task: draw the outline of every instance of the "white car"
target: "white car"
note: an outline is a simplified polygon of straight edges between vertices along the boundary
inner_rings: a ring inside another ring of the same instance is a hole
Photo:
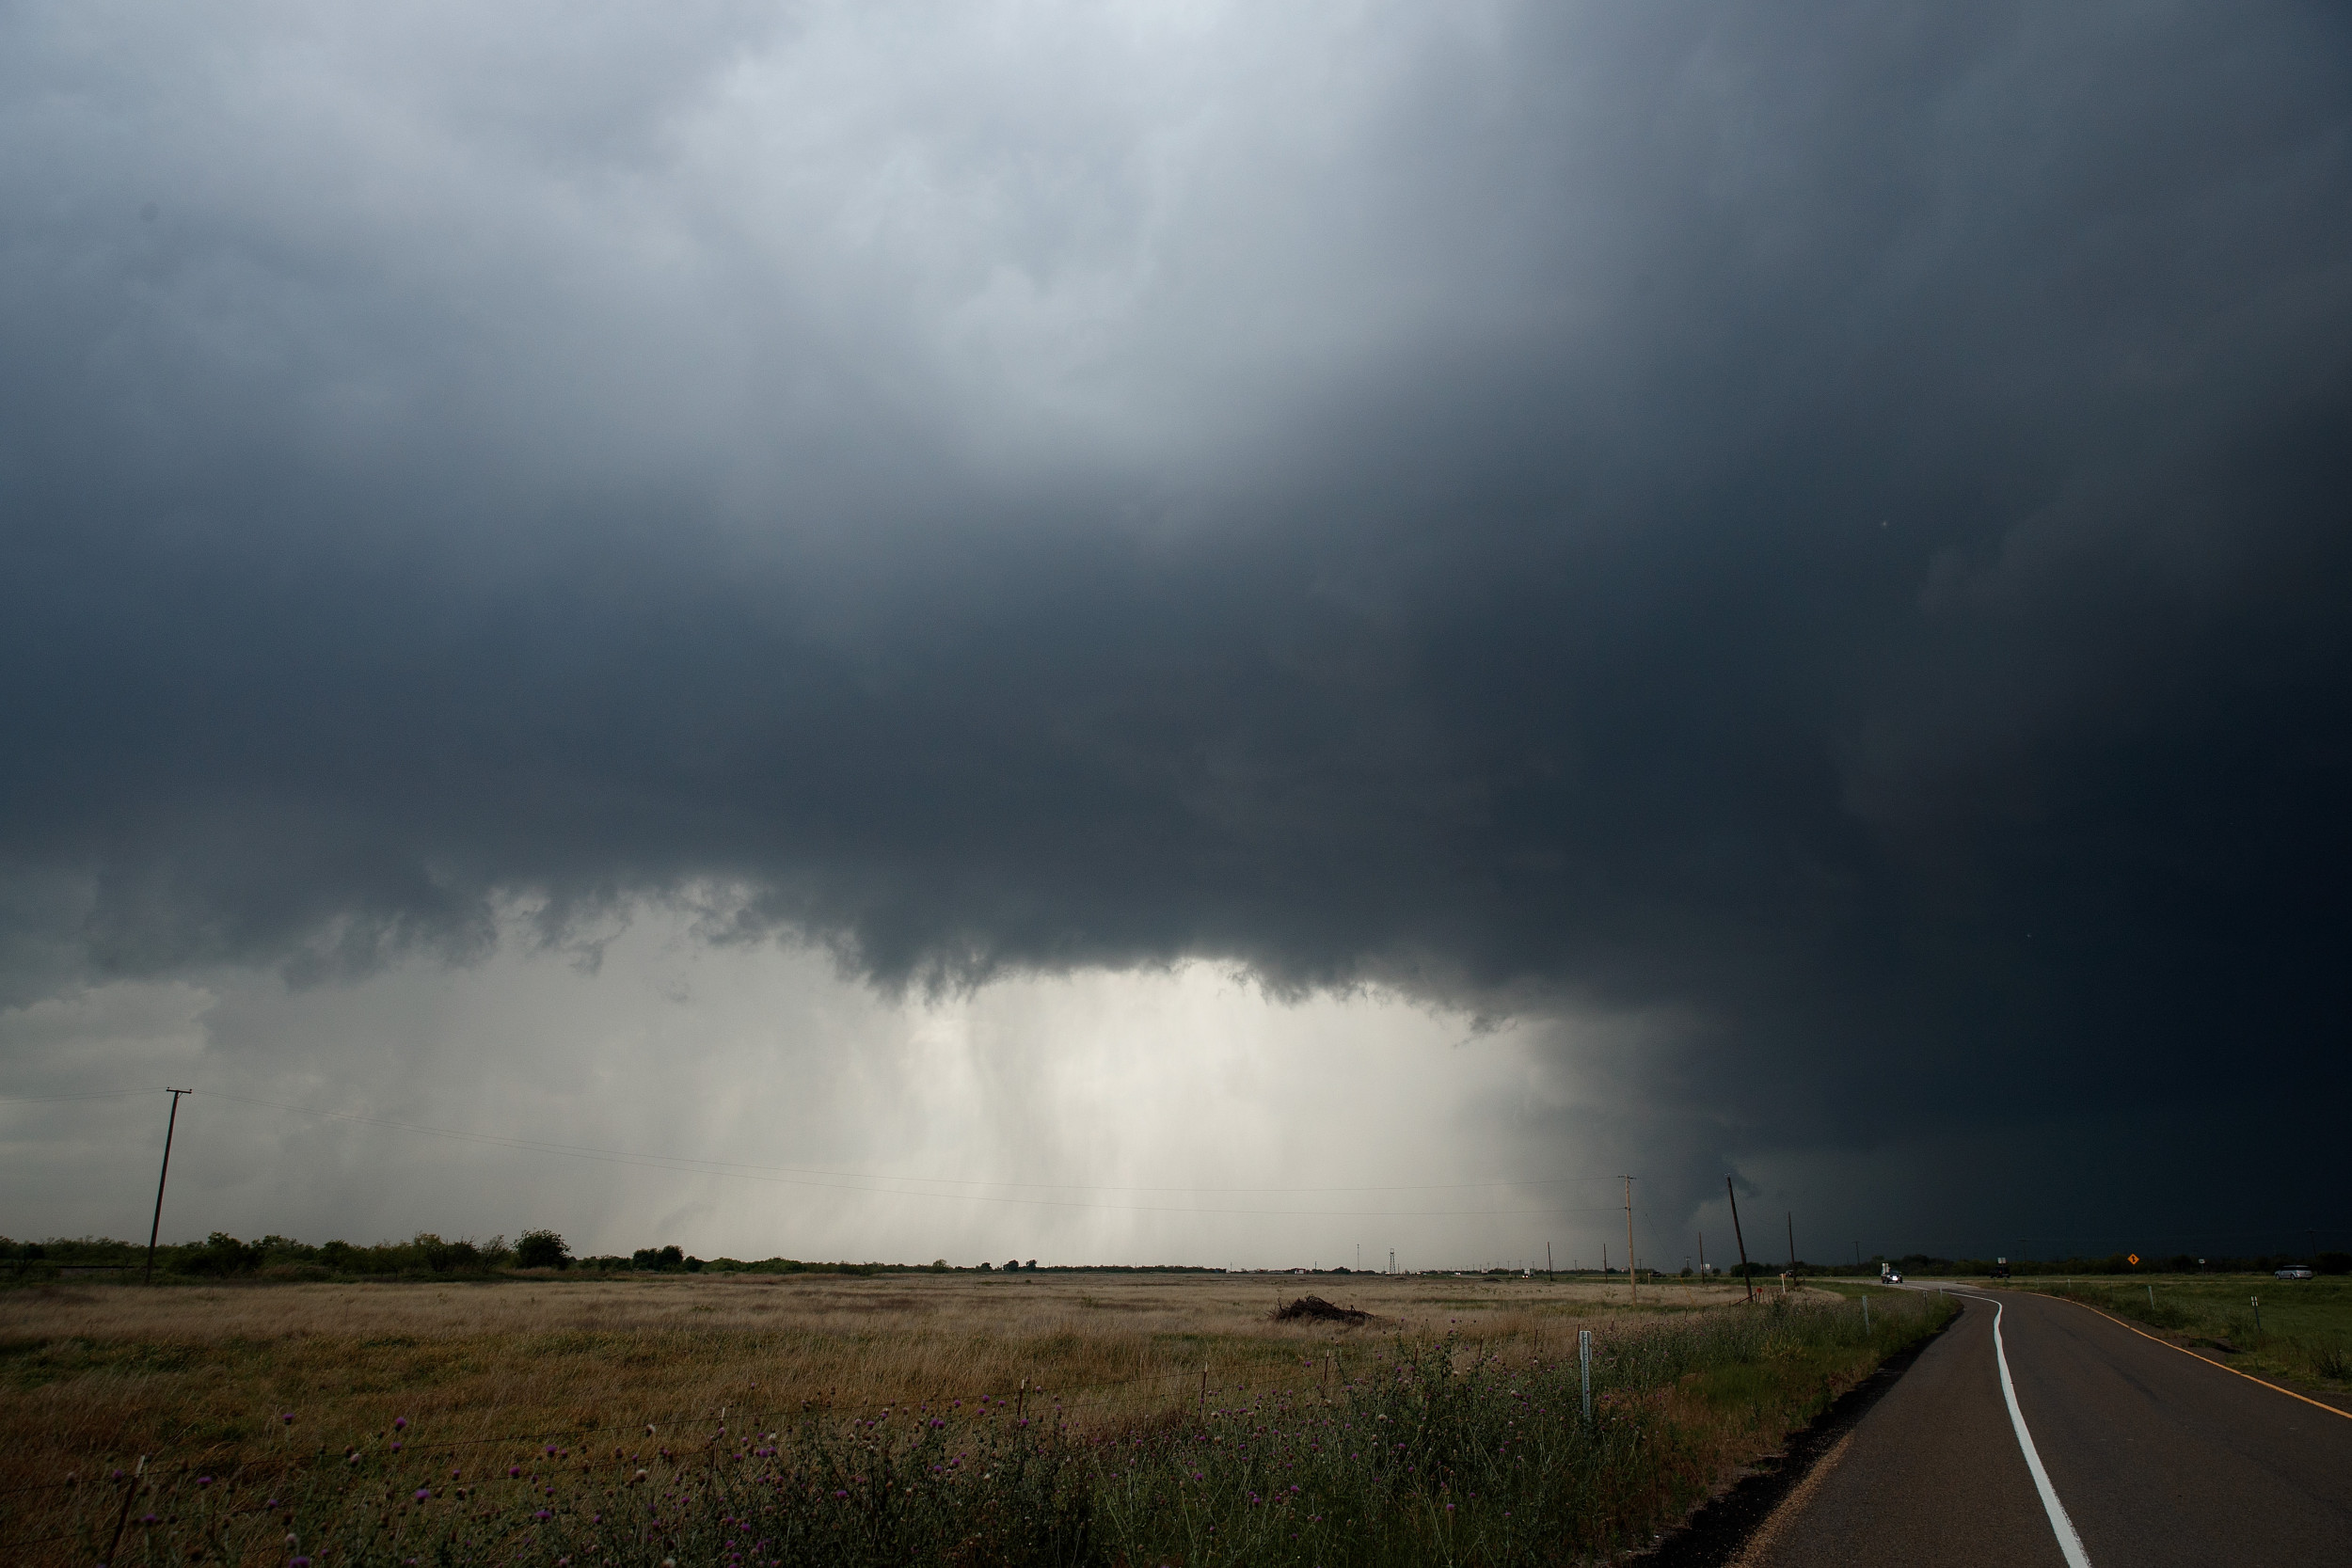
[[[2307,1265],[2289,1265],[2276,1270],[2275,1276],[2280,1280],[2298,1279],[2311,1279],[2314,1277],[2314,1271]]]

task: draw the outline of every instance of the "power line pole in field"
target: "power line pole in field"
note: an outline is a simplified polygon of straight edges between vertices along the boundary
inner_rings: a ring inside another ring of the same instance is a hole
[[[176,1128],[176,1111],[179,1098],[193,1091],[169,1087],[172,1100],[167,1122],[167,1140],[159,1174],[158,1191],[151,1230],[151,1238],[142,1283],[151,1284],[151,1275],[160,1225],[160,1218],[173,1134]]]
[[[1754,1292],[1749,1265],[1744,1249],[1744,1239],[1737,1210],[1736,1196],[1731,1177],[1726,1176],[1726,1190],[1735,1225],[1735,1239],[1738,1244],[1742,1278],[1747,1291],[1746,1300],[1753,1303]]]
[[[1628,1251],[1630,1301],[1638,1303],[1638,1267],[1635,1260],[1633,1215],[1630,1190],[1633,1178],[1627,1176],[1623,1178],[1625,1184],[1625,1207],[1628,1227]]]

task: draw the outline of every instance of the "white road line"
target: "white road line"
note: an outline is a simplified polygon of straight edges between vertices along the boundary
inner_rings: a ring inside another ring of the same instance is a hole
[[[1993,1332],[2001,1385],[2017,1438],[2069,1568],[2090,1568],[2090,1561],[2080,1538],[2056,1493],[2042,1462],[2019,1405],[2005,1351],[2001,1330],[2002,1304],[1996,1301]]]

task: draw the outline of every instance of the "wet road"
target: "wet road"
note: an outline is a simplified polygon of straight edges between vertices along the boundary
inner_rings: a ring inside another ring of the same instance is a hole
[[[1955,1290],[1965,1312],[1803,1481],[1754,1536],[1738,1561],[1752,1568],[1967,1564],[2026,1568],[2352,1564],[2352,1416],[2302,1402],[2071,1304],[2009,1291],[1982,1294]]]

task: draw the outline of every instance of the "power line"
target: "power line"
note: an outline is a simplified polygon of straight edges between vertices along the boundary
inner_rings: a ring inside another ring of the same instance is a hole
[[[62,1101],[134,1098],[166,1091],[159,1088],[140,1088],[135,1089],[41,1096],[0,1096],[0,1103],[40,1103]]]

